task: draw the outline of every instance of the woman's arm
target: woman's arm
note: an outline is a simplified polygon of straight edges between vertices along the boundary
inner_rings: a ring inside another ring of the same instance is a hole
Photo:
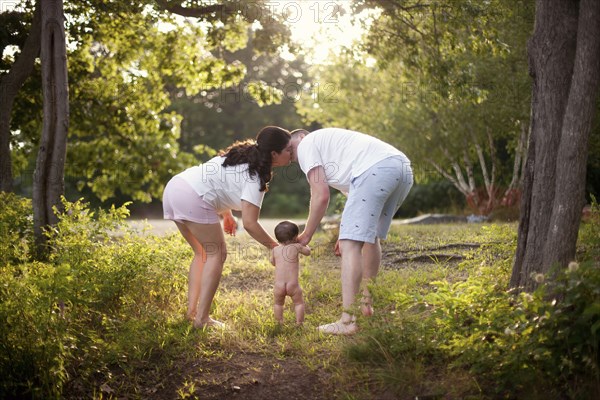
[[[242,199],[242,219],[244,228],[254,239],[268,248],[271,249],[278,245],[277,241],[269,235],[258,221],[258,219],[260,212],[260,208],[253,204]]]

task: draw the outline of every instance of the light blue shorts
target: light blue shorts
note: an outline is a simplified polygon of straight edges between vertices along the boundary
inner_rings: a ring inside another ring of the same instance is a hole
[[[371,243],[375,243],[376,238],[386,239],[394,215],[407,196],[413,184],[413,175],[409,160],[403,156],[395,156],[382,160],[351,181],[347,200],[342,215],[339,238]]]

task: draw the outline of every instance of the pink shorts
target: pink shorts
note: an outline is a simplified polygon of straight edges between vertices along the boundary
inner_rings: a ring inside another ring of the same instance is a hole
[[[196,193],[190,185],[183,179],[178,177],[173,177],[167,184],[163,193],[163,209],[164,219],[180,222],[187,221],[204,224],[212,224],[219,223],[219,218],[215,208],[203,200],[202,196]]]

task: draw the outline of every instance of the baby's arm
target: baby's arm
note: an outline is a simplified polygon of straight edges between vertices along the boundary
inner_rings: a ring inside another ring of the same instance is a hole
[[[274,256],[275,249],[271,249],[270,254],[270,261],[273,266],[277,265],[275,263],[275,254]]]
[[[305,246],[298,244],[298,252],[306,256],[308,256],[311,254],[311,250],[309,246]]]

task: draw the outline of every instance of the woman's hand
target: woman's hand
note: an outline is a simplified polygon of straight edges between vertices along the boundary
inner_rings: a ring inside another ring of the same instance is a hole
[[[224,232],[232,236],[235,236],[237,228],[237,223],[230,210],[222,214],[223,218],[223,226]]]

